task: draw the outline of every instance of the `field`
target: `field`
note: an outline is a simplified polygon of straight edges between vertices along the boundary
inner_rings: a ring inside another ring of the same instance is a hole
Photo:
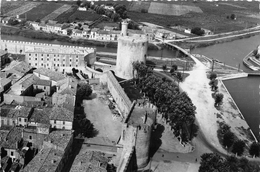
[[[53,12],[55,10],[61,7],[63,4],[56,3],[50,2],[45,2],[38,6],[27,12],[26,15],[27,19],[31,21],[34,21],[38,19],[41,19]],[[21,17],[25,18],[25,13],[21,15]]]
[[[5,14],[17,8],[22,6],[23,5],[30,3],[28,2],[19,1],[15,3],[11,2],[8,1],[8,2],[4,0],[3,2],[2,0],[1,9],[1,15]]]
[[[59,22],[57,23],[71,22],[70,20],[69,22],[69,17],[74,13],[76,12],[77,8],[76,7],[72,7],[72,8],[65,12],[59,15],[55,20]]]
[[[75,11],[68,19],[69,21],[73,21],[77,20],[82,21],[94,21],[101,17],[101,16],[93,12],[85,11]]]

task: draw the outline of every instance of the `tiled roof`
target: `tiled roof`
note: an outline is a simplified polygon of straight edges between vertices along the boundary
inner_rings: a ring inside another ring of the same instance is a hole
[[[52,81],[48,80],[39,79],[35,81],[34,84],[35,85],[49,86],[51,86],[51,82]]]
[[[57,82],[57,86],[59,87],[58,93],[61,94],[67,94],[74,95],[75,97],[76,93],[78,82],[76,79],[69,77],[66,78]]]
[[[57,81],[64,79],[65,79],[65,77],[62,73],[54,71],[44,68],[38,68],[32,72],[36,73],[46,76],[50,78],[50,80]]]
[[[25,62],[12,61],[7,67],[2,70],[2,71],[6,71],[8,73],[14,73],[20,76],[24,75],[26,73],[31,69],[33,68],[28,64]]]
[[[3,147],[9,149],[16,149],[17,143],[17,142],[21,140],[22,136],[22,128],[17,127],[13,127],[9,132],[6,137],[6,140],[3,141],[1,145]]]
[[[44,146],[44,148],[40,150],[38,154],[32,159],[22,171],[25,172],[51,172],[56,171],[57,168],[63,156],[63,151],[57,150],[50,148],[45,148]]]
[[[28,107],[43,107],[44,103],[43,101],[24,101],[24,102],[20,104],[20,105]]]
[[[72,112],[69,110],[63,107],[58,106],[54,106],[52,109],[52,111],[50,115],[50,120],[68,121],[73,122],[74,114],[74,112]]]
[[[93,151],[81,151],[76,157],[74,161],[71,169],[70,172],[94,172],[92,171],[99,172],[105,172],[108,160],[108,159],[104,157],[104,156],[101,152]],[[99,165],[102,164],[102,166]]]
[[[65,150],[72,137],[72,132],[67,130],[55,130],[57,131],[53,131],[46,137],[45,137],[44,141],[52,143],[52,144],[57,146],[58,148],[59,146],[59,149]]]
[[[29,120],[30,122],[34,122],[42,124],[47,124],[51,123],[49,121],[49,117],[51,110],[51,108],[42,108],[44,109],[35,108]]]
[[[15,118],[19,117],[23,117],[27,118],[29,115],[31,111],[31,108],[23,106],[19,106],[7,105],[3,105],[0,110],[1,112],[1,117]]]

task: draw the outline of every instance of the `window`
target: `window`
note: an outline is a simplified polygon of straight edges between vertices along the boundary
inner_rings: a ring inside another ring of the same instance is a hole
[[[28,64],[31,65],[31,63]]]
[[[56,59],[53,60],[56,61]]]
[[[43,54],[40,55],[43,56]]]
[[[62,128],[63,129],[65,129],[64,125]]]
[[[49,54],[47,54],[47,57],[49,57]]]
[[[46,89],[46,86],[44,86],[44,89]]]
[[[54,120],[54,124],[56,124],[56,120]]]
[[[59,67],[59,64],[56,65]]]
[[[34,55],[37,57],[37,54]]]
[[[31,60],[31,58],[28,59]]]
[[[43,58],[40,59],[43,61]]]
[[[29,139],[32,140],[32,136],[29,136]]]
[[[37,58],[34,59],[37,60]]]
[[[46,60],[49,61],[49,59]]]
[[[54,56],[55,57],[56,57],[55,53]]]
[[[65,125],[65,121],[63,121],[63,125]]]
[[[31,54],[28,55],[31,56]]]
[[[43,66],[43,64],[40,65]]]
[[[56,66],[54,63],[54,68]]]
[[[14,152],[12,151],[10,151],[11,156],[14,156]]]
[[[76,59],[76,62],[78,62],[78,59]]]
[[[35,66],[37,66],[37,63],[35,63]]]
[[[63,64],[63,67],[65,67],[65,64]]]
[[[70,59],[70,63],[72,60],[73,59]]]
[[[75,66],[78,67],[78,65]]]
[[[65,61],[65,59],[62,60]]]
[[[71,68],[71,63],[70,66]]]
[[[27,122],[27,119],[25,117],[24,122]]]

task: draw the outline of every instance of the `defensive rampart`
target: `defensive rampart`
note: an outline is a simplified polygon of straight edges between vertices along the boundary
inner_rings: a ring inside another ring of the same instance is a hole
[[[110,70],[108,73],[107,71],[107,84],[108,88],[120,110],[122,115],[123,115],[123,118],[127,118],[126,117],[131,108],[132,103],[126,94],[123,89],[120,85],[115,77]]]
[[[86,47],[78,46],[63,45],[55,44],[40,43],[34,42],[15,41],[9,40],[0,40],[0,49],[4,50],[7,49],[7,51],[11,53],[22,54],[25,52],[25,48],[30,47],[46,47],[51,48],[49,47],[64,49],[62,48],[69,49],[74,49],[90,51],[95,51],[95,48]]]

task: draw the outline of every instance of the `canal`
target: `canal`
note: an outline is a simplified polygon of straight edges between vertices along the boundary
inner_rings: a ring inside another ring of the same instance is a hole
[[[224,83],[238,106],[255,135],[259,138],[260,104],[259,96],[260,88],[259,89],[260,82],[260,77],[250,77],[248,78],[243,78],[224,81]],[[242,60],[249,52],[256,48],[257,45],[260,45],[260,35],[256,35],[249,38],[242,39],[230,42],[224,43],[202,48],[198,48],[191,51],[192,54],[201,54],[213,59],[217,59],[221,61],[230,66],[239,67],[246,72],[253,72],[249,69],[243,65]],[[68,45],[75,45],[75,44],[64,42],[44,40],[39,40],[27,38],[21,36],[17,36],[1,35],[2,39],[21,41],[37,42],[46,43],[50,43]],[[172,50],[165,49],[161,50],[149,50],[147,54],[151,56],[164,57],[173,57],[175,53]],[[100,46],[89,46],[97,48],[97,51],[102,52],[117,52],[116,48],[108,48]]]
[[[258,77],[253,77],[243,78],[228,80],[224,81],[224,83],[246,120],[255,135],[255,136],[259,138],[260,112],[260,76]],[[213,59],[217,59],[223,62],[228,65],[235,67],[240,66],[241,69],[248,73],[260,73],[260,71],[256,72],[249,69],[243,65],[242,60],[248,53],[257,47],[257,45],[260,45],[260,35],[256,35],[249,38],[242,39],[230,42],[215,45],[203,48],[200,48],[192,50],[192,53],[197,54],[201,54]]]

